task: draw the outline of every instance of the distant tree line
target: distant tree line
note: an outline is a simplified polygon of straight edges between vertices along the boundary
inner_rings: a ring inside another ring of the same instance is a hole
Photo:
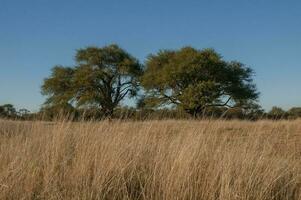
[[[29,119],[32,114],[31,115],[30,111],[24,108],[18,110],[13,106],[15,105],[9,104],[3,104],[5,105],[0,105],[0,118],[15,119]]]
[[[54,66],[50,75],[44,81],[41,88],[47,99],[39,112],[30,115],[26,110],[16,112],[12,106],[5,105],[0,108],[1,117],[11,117],[53,119],[59,115],[67,116],[77,119],[129,118],[133,119],[172,118],[199,118],[204,117],[233,119],[231,118],[248,119],[253,120],[262,118],[277,119],[283,119],[300,117],[300,108],[293,108],[287,112],[277,107],[273,107],[271,111],[266,114],[258,103],[259,93],[253,80],[254,72],[251,68],[237,61],[227,61],[213,49],[205,49],[199,50],[188,46],[174,50],[160,50],[156,53],[149,55],[143,65],[133,56],[115,44],[102,47],[89,47],[77,50],[75,57],[76,62],[74,66]],[[137,107],[131,108],[123,107],[121,103],[128,98],[135,98]]]
[[[38,112],[32,113],[28,110],[23,108],[18,110],[11,104],[7,104],[3,105],[0,105],[0,118],[24,120],[54,120],[60,118],[68,118],[76,121],[81,120],[101,120],[107,117],[101,110],[92,108],[88,109],[82,109],[73,107],[67,104],[65,107],[63,105],[43,108]],[[237,107],[235,108],[219,107],[211,108],[198,117],[208,119],[237,119],[250,120],[269,119],[273,120],[288,119],[294,119],[301,118],[301,107],[294,107],[288,110],[284,110],[279,107],[274,107],[267,112],[255,105],[253,108],[245,109]],[[181,109],[167,108],[156,109],[150,108],[119,107],[115,109],[113,117],[117,119],[145,120],[150,119],[154,119],[158,120],[163,119],[191,119],[195,117]]]

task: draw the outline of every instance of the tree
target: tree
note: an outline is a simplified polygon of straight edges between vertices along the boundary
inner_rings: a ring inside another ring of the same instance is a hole
[[[22,117],[25,117],[30,114],[30,111],[28,109],[24,108],[23,108],[18,111],[18,115]]]
[[[235,108],[239,108],[241,111],[242,115],[241,119],[242,118],[248,119],[255,120],[263,118],[265,113],[263,108],[256,102],[252,101],[242,101],[244,102],[239,102],[241,103],[234,106]]]
[[[0,117],[5,117],[5,113],[6,114],[3,107],[1,105],[0,108]]]
[[[229,62],[224,61],[221,56],[212,49],[197,50],[191,47],[186,47],[179,50],[162,50],[155,54],[149,56],[146,62],[146,68],[142,80],[142,85],[145,89],[149,102],[155,103],[157,107],[169,105],[175,105],[183,109],[190,114],[195,115],[204,112],[207,108],[221,106],[231,107],[236,104],[241,104],[247,101],[256,101],[259,94],[254,83],[252,78],[253,74],[253,70],[238,62],[233,61]]]
[[[16,117],[17,112],[16,111],[15,107],[11,104],[5,104],[1,106],[0,107],[0,117]]]
[[[53,68],[51,76],[45,80],[42,89],[42,93],[48,96],[46,103],[54,105],[67,103],[74,104],[79,107],[99,107],[105,115],[105,116],[110,117],[113,115],[113,111],[126,96],[132,97],[135,96],[139,88],[138,79],[142,72],[142,68],[138,61],[127,52],[116,45],[110,45],[102,48],[90,47],[78,50],[76,56],[76,67],[67,67],[57,66]]]
[[[268,113],[268,115],[270,118],[277,119],[287,118],[287,112],[281,108],[279,107],[274,106]]]
[[[291,108],[288,112],[289,116],[292,118],[297,118],[301,117],[301,107],[295,107]]]

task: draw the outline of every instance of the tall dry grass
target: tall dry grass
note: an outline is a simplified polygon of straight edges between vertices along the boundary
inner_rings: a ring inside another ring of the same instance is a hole
[[[157,121],[135,122],[84,122],[80,123],[62,122],[53,123],[0,121],[0,199],[159,199],[167,199],[234,200],[238,199],[259,200],[267,199],[296,200],[301,198],[301,121],[282,121],[276,122],[262,121],[256,122],[226,121]]]

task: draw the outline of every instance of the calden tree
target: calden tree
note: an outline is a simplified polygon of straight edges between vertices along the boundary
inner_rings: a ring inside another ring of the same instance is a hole
[[[212,49],[197,50],[191,47],[185,47],[179,50],[162,50],[155,54],[148,57],[144,74],[142,78],[142,85],[146,92],[146,101],[150,104],[157,106],[174,105],[183,109],[192,115],[196,115],[203,112],[209,107],[223,106],[224,107],[232,107],[235,105],[241,105],[245,102],[256,101],[258,97],[258,93],[252,79],[253,73],[252,69],[247,67],[241,63],[236,61],[228,62],[222,59],[222,57]]]
[[[131,97],[135,96],[139,87],[138,82],[138,78],[142,72],[142,68],[137,59],[136,59],[118,46],[114,44],[102,48],[94,47],[90,47],[78,50],[76,54],[76,66],[70,67],[57,66],[52,69],[52,74],[44,80],[42,87],[42,93],[48,96],[46,103],[46,105],[64,105],[68,104],[75,105],[79,107],[90,107],[92,106],[101,109],[105,116],[110,117],[113,115],[114,110],[123,99],[127,96]]]

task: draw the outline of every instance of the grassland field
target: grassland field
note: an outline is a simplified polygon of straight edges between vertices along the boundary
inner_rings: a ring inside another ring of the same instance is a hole
[[[197,120],[129,121],[75,122],[64,121],[52,122],[44,122],[38,121],[32,122],[0,120],[0,199],[16,200],[21,199],[87,199],[151,199],[160,200],[187,199],[210,200],[301,200],[301,120],[285,121],[263,121],[251,122],[245,121]]]

